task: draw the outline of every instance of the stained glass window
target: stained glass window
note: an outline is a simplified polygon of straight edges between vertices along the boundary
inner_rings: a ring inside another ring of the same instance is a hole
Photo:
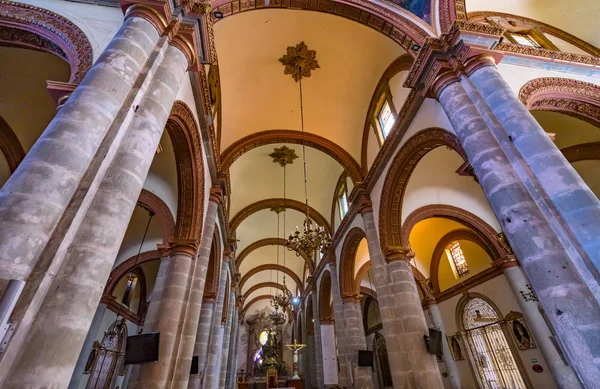
[[[539,48],[541,47],[537,42],[528,35],[527,34],[511,33],[511,37],[520,45],[522,45]]]
[[[382,134],[385,140],[389,134],[395,122],[390,106],[387,100],[384,100],[383,104],[380,110],[378,115],[378,119]]]
[[[455,242],[450,246],[449,250],[457,272],[459,277],[465,276],[469,271],[467,263],[462,250],[460,246],[459,242]]]
[[[345,217],[349,209],[349,207],[346,188],[344,187],[341,193],[339,198],[340,208],[342,218]]]

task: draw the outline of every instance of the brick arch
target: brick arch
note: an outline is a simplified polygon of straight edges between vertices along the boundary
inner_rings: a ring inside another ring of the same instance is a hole
[[[350,2],[337,0],[310,2],[273,2],[269,5],[262,2],[247,2],[239,3],[233,0],[216,0],[212,2],[213,10],[221,11],[226,18],[244,12],[266,9],[288,9],[314,11],[321,12],[344,17],[371,28],[390,38],[409,52],[414,44],[422,45],[427,37],[433,35],[433,30],[425,30],[414,21],[424,22],[404,8],[384,6],[377,2],[371,0],[360,2],[354,1]]]
[[[322,273],[318,290],[318,303],[319,321],[322,323],[329,323],[333,321],[333,309],[331,300],[332,300],[331,274],[329,270]]]
[[[360,243],[365,237],[364,231],[358,227],[353,227],[347,234],[344,240],[340,256],[339,277],[340,293],[342,297],[357,295],[360,293],[360,285],[358,285],[354,276],[356,255]]]
[[[175,233],[175,224],[173,216],[170,210],[163,200],[153,193],[145,189],[142,189],[138,201],[137,205],[141,206],[141,207],[153,212],[160,221],[163,232],[163,243],[166,244],[169,238],[173,238]]]
[[[464,240],[472,242],[483,248],[493,261],[500,259],[501,254],[490,249],[486,242],[481,237],[471,230],[465,229],[460,229],[451,231],[442,237],[435,246],[430,263],[430,277],[433,288],[433,294],[441,292],[439,282],[439,267],[441,258],[446,248],[453,242],[460,240]]]
[[[239,269],[244,259],[254,251],[262,247],[276,245],[287,247],[286,244],[287,240],[282,238],[266,238],[254,242],[249,245],[237,256],[236,261],[236,267]],[[311,274],[314,270],[314,263],[306,253],[302,252],[301,251],[300,255],[304,260],[306,265],[308,266]]]
[[[307,146],[323,152],[331,157],[339,163],[348,173],[354,183],[362,182],[364,178],[359,164],[347,151],[335,143],[325,138],[315,134],[305,132],[303,137],[302,131],[290,130],[266,130],[268,131],[257,132],[240,139],[228,147],[221,155],[221,163],[223,170],[228,170],[235,161],[244,154],[253,149],[264,145],[285,143],[290,144],[302,144],[303,139]]]
[[[411,175],[419,161],[430,151],[441,146],[446,146],[460,154],[463,159],[467,160],[466,155],[460,144],[459,139],[453,134],[441,128],[428,128],[417,133],[409,138],[396,155],[391,163],[383,185],[379,211],[379,223],[380,243],[384,253],[393,248],[398,248],[406,252],[409,242],[402,240],[401,222],[402,218],[401,212],[404,194]]]
[[[221,263],[222,256],[221,251],[221,241],[220,232],[218,226],[215,226],[214,233],[209,256],[209,261],[207,269],[204,291],[204,298],[209,299],[216,299],[218,292],[218,285],[220,277]]]
[[[271,198],[258,201],[247,206],[238,212],[229,222],[229,229],[231,234],[235,235],[235,231],[244,220],[253,214],[262,210],[269,209],[276,207],[283,206],[287,209],[291,209],[300,212],[304,214],[306,211],[306,204],[298,200],[278,198]],[[321,214],[312,207],[309,206],[309,216],[318,224],[324,227],[332,236],[331,226]]]
[[[561,113],[578,118],[600,128],[600,86],[581,81],[563,78],[553,77],[545,77],[532,80],[523,85],[519,92],[519,98],[530,111],[534,111],[541,110]]]
[[[10,126],[0,114],[0,151],[4,154],[9,166],[10,172],[13,173],[25,156],[25,152],[18,138]]]
[[[384,72],[377,85],[371,99],[365,120],[363,131],[361,153],[361,165],[362,171],[365,177],[369,169],[367,158],[368,148],[369,132],[374,131],[372,124],[372,119],[376,114],[375,110],[381,96],[389,86],[389,81],[398,73],[405,70],[409,70],[415,60],[410,55],[404,54],[392,62]],[[394,107],[396,111],[401,107]]]
[[[273,264],[265,264],[256,267],[252,269],[245,274],[240,281],[239,285],[239,289],[242,290],[245,283],[254,275],[260,272],[270,270],[274,270],[282,272],[291,277],[296,284],[301,294],[304,289],[302,283],[300,279],[293,271],[288,268],[281,265]]]
[[[202,231],[205,195],[204,190],[204,166],[202,144],[199,128],[191,110],[183,101],[175,101],[166,125],[166,129],[173,145],[177,169],[178,193],[178,199],[176,229],[176,238],[200,240]]]
[[[70,83],[77,84],[81,81],[93,63],[93,52],[91,44],[81,29],[64,17],[48,10],[30,5],[3,0],[0,4],[0,46],[6,46],[37,50],[55,55],[69,63],[71,70]]]

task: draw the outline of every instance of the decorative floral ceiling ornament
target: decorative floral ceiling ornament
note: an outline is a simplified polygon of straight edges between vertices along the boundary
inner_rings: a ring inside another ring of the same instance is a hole
[[[278,60],[285,66],[284,74],[290,74],[295,81],[299,82],[300,78],[306,78],[310,77],[312,71],[320,67],[316,58],[316,51],[308,49],[307,45],[302,41],[294,47],[287,47],[287,54]]]
[[[283,147],[275,148],[273,152],[268,155],[273,158],[273,162],[278,164],[283,167],[288,164],[292,164],[294,160],[298,158],[295,152],[295,150],[291,149],[285,145],[281,146]]]

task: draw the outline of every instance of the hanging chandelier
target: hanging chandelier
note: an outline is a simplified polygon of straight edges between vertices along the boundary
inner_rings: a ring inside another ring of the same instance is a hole
[[[305,200],[306,208],[302,231],[296,227],[296,231],[289,235],[286,245],[289,251],[295,251],[298,257],[302,251],[312,257],[317,250],[323,253],[329,248],[331,241],[329,234],[325,231],[324,227],[317,224],[312,221],[309,215],[309,205],[307,185],[306,150],[304,124],[303,102],[302,79],[311,75],[311,71],[320,67],[316,58],[316,51],[308,49],[305,43],[303,41],[294,47],[287,47],[287,54],[282,57],[280,61],[285,67],[284,74],[291,74],[294,80],[299,83],[300,105],[304,178]]]

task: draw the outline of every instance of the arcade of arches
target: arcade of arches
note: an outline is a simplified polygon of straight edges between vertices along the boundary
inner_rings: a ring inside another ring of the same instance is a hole
[[[1,0],[0,11],[0,388],[130,389],[305,388],[406,389],[597,388],[600,377],[600,17],[597,1],[388,0],[240,1],[218,0]],[[322,250],[292,248],[287,237],[307,220],[330,239]],[[273,296],[289,297],[290,303],[274,307]],[[293,343],[303,346],[295,355]]]

